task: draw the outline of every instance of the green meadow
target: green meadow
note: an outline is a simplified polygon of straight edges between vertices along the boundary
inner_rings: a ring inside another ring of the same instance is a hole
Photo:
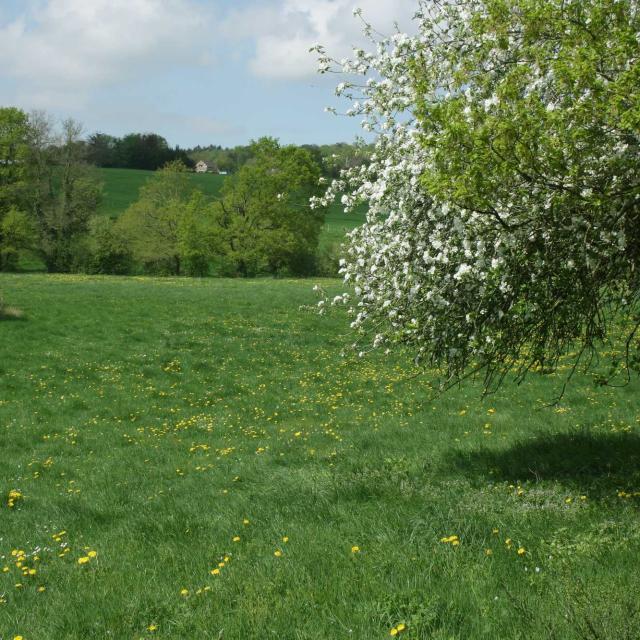
[[[549,406],[565,375],[533,375],[520,387],[507,383],[499,393],[484,399],[473,381],[438,398],[404,355],[340,356],[353,339],[341,312],[322,318],[306,308],[315,302],[311,281],[279,280],[170,279],[0,274],[0,291],[24,316],[0,321],[0,638],[32,640],[93,639],[383,639],[637,639],[640,635],[640,385],[597,389],[590,378],[577,376],[559,405]],[[337,281],[323,281],[330,294],[341,289]]]
[[[139,190],[156,173],[152,171],[129,169],[114,169],[100,168],[96,169],[97,175],[103,186],[103,198],[98,213],[112,217],[117,217],[138,199]],[[194,187],[200,190],[207,196],[212,198],[217,196],[223,183],[225,176],[214,174],[202,174],[190,173],[189,178]]]

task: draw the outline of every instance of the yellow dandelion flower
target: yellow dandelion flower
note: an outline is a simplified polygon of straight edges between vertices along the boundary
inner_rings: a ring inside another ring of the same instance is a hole
[[[351,547],[351,551],[354,555],[355,554],[360,552],[360,547],[355,545]]]
[[[283,556],[282,555],[282,551],[281,550],[278,550],[274,551],[274,556],[279,557]]]
[[[243,520],[243,525],[245,525],[245,526],[250,524],[250,520],[246,518],[244,519]]]
[[[526,554],[526,549],[523,547],[519,547],[517,551],[517,554],[520,556],[522,556]]]
[[[287,536],[283,536],[282,538],[282,542],[284,543],[288,543],[289,539],[289,537]]]
[[[157,625],[153,624],[152,624],[148,626],[147,629],[150,632],[154,632],[158,629]]]
[[[37,591],[41,593],[45,591],[46,591],[46,587],[45,586],[42,586],[38,587]]]
[[[181,588],[180,595],[184,597],[185,597],[189,595],[189,593],[188,589],[184,588],[182,590]]]
[[[406,630],[406,625],[403,623],[401,623],[396,626],[398,632],[402,632],[402,631]]]
[[[398,629],[395,627],[393,627],[390,631],[390,635],[395,637],[396,636],[398,635]]]
[[[77,562],[82,565],[88,563],[90,560],[91,559],[87,556],[83,556],[85,557],[80,557]]]
[[[94,558],[97,556],[97,552],[92,550],[88,552],[87,555],[90,558]]]
[[[241,536],[234,536],[232,539],[233,542],[239,542],[241,538],[239,537]]]
[[[485,549],[485,555],[490,556],[494,553],[493,552],[491,549]]]
[[[210,571],[210,573],[213,575],[218,575],[220,574],[220,570],[219,568],[215,568]]]

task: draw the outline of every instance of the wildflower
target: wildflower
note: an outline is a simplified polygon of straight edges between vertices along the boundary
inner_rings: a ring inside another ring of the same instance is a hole
[[[526,551],[524,547],[519,547],[517,551],[517,554],[520,556],[522,556],[526,554]]]
[[[17,490],[13,489],[9,491],[7,498],[7,506],[12,509],[18,501],[23,498],[23,494]]]
[[[155,632],[157,629],[158,628],[157,625],[153,624],[152,624],[148,626],[147,629],[150,632]]]
[[[232,539],[233,542],[239,542],[241,538],[239,537],[241,536],[234,536]]]
[[[360,547],[358,546],[352,546],[351,548],[351,552],[354,554],[359,553],[360,551]]]
[[[491,549],[487,548],[486,550],[485,548],[485,554],[486,556],[490,556],[493,555],[493,551]]]
[[[283,536],[282,538],[282,542],[285,543],[287,543],[289,541],[289,537],[287,536]]]
[[[97,556],[97,552],[92,550],[88,552],[87,556],[90,558],[95,558]]]
[[[453,546],[458,546],[460,543],[459,537],[456,535],[452,535],[450,536],[441,538],[441,542],[445,543],[450,544]]]
[[[243,519],[243,525],[245,525],[245,526],[250,524],[250,523],[249,519],[245,519],[247,518]]]
[[[218,575],[220,574],[220,570],[219,568],[215,568],[210,571],[210,573],[213,575]]]
[[[184,588],[182,590],[181,588],[180,594],[181,596],[186,597],[190,594],[189,593],[188,589]]]
[[[282,552],[281,550],[278,550],[274,551],[274,556],[276,557],[280,557],[282,556]]]
[[[46,591],[46,587],[44,586],[39,586],[37,590],[37,591],[41,593],[45,591]]]
[[[90,560],[91,559],[87,556],[83,556],[85,557],[80,557],[77,562],[82,565],[88,563]]]

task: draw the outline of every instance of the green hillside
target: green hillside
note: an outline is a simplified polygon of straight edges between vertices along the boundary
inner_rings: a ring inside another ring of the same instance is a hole
[[[117,217],[133,203],[137,200],[140,187],[144,185],[149,178],[154,175],[153,171],[126,169],[103,169],[98,169],[99,176],[103,183],[104,192],[102,205],[99,210],[100,214]],[[193,184],[204,193],[212,197],[217,195],[224,180],[224,176],[209,174],[197,174],[193,173],[188,175]]]

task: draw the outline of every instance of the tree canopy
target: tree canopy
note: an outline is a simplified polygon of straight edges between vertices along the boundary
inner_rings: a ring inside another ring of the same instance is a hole
[[[310,208],[309,199],[319,193],[320,168],[307,149],[293,146],[282,146],[273,138],[262,138],[251,145],[252,159],[224,183],[217,209],[217,224],[227,258],[234,264],[241,275],[253,275],[262,271],[277,273],[287,270],[291,273],[301,274],[311,270],[321,228],[324,221],[324,211]]]
[[[640,320],[640,189],[638,160],[640,123],[640,10],[637,0],[453,0],[446,2],[420,2],[416,16],[417,36],[398,33],[380,40],[365,21],[364,28],[373,41],[372,52],[356,48],[352,59],[337,63],[319,47],[321,71],[336,70],[365,77],[340,83],[336,91],[354,102],[347,113],[363,117],[364,128],[378,133],[371,164],[343,172],[327,193],[325,202],[342,192],[347,208],[362,200],[371,204],[367,224],[352,232],[341,267],[345,281],[355,285],[355,305],[347,294],[334,301],[349,303],[362,344],[387,348],[400,343],[410,345],[419,361],[441,368],[446,386],[473,372],[483,372],[486,391],[495,388],[510,371],[520,380],[530,369],[554,369],[563,355],[571,354],[573,363],[593,364],[601,354],[612,358],[612,373],[622,366],[626,376],[637,355]]]

